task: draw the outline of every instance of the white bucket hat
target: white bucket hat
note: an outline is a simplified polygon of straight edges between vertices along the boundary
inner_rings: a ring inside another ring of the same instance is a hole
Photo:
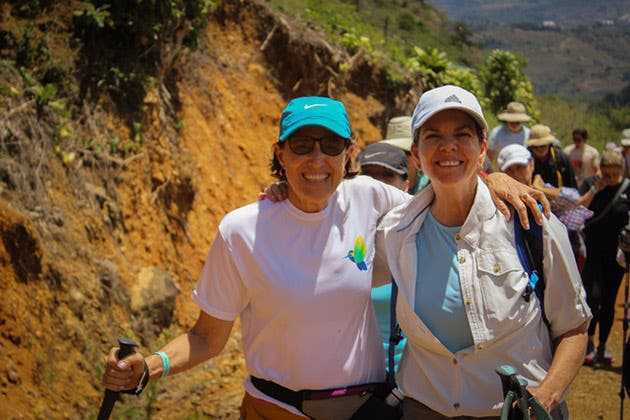
[[[409,116],[397,116],[399,117],[394,117],[389,120],[385,139],[380,142],[389,144],[398,148],[406,152],[410,152],[412,143],[411,132],[411,126],[412,118]]]
[[[530,116],[526,114],[525,106],[521,103],[517,102],[510,102],[507,106],[505,111],[497,115],[497,118],[502,121],[509,122],[526,122],[531,120]]]
[[[542,146],[551,144],[556,141],[556,138],[553,134],[552,136],[550,127],[540,124],[538,124],[531,127],[530,132],[529,139],[525,143],[528,147],[537,146]]]

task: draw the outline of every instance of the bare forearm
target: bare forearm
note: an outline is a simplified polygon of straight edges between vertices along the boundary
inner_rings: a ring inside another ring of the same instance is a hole
[[[194,327],[189,332],[178,337],[166,345],[161,351],[166,354],[170,362],[170,370],[169,374],[175,374],[184,371],[217,355],[221,352],[228,339],[233,323],[232,321],[225,321],[214,318],[202,312]],[[160,356],[153,354],[145,359],[149,368],[152,380],[161,376],[163,372],[163,363]]]
[[[171,375],[184,371],[197,365],[219,354],[222,348],[215,349],[201,337],[197,336],[193,333],[189,332],[178,337],[161,349],[168,357],[170,361],[170,370],[169,375]],[[151,354],[145,359],[147,363],[152,380],[161,377],[163,370],[163,363],[161,357],[155,354]]]
[[[537,388],[530,389],[530,391],[548,410],[552,410],[560,403],[563,394],[575,378],[583,362],[585,354],[587,342],[587,331],[588,322],[581,326],[565,334],[558,339],[558,343],[551,366],[546,377]]]

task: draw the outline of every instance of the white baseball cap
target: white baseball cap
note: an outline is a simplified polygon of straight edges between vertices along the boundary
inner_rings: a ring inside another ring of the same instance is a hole
[[[430,118],[434,115],[442,111],[450,109],[457,109],[465,112],[475,119],[482,128],[485,134],[488,132],[488,124],[484,118],[482,109],[475,95],[467,90],[457,86],[451,85],[447,85],[429,90],[422,94],[414,111],[412,119],[412,135]]]
[[[532,160],[532,156],[529,150],[525,147],[519,144],[511,144],[506,146],[501,149],[497,158],[497,162],[501,171],[504,171],[511,166],[515,164],[519,164],[526,165]]]

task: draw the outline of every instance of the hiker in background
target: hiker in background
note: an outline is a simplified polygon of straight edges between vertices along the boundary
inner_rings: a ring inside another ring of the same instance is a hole
[[[534,174],[540,175],[543,181],[557,188],[566,187],[577,188],[576,178],[572,167],[567,156],[554,144],[557,140],[548,126],[539,124],[533,126],[530,131],[530,137],[525,143],[531,152],[535,159]]]
[[[381,141],[369,145],[362,149],[357,158],[360,165],[360,175],[366,175],[400,189],[406,192],[409,184],[407,177],[407,159],[404,151],[391,144]],[[372,288],[371,297],[381,333],[386,365],[389,370],[389,349],[391,332],[391,303],[392,283],[388,280],[381,286]],[[396,346],[393,355],[393,368],[396,373],[406,340],[403,336]]]
[[[407,190],[408,194],[414,195],[425,187],[429,183],[429,179],[423,172],[418,170],[416,162],[411,153],[411,116],[398,116],[390,119],[387,126],[386,137],[381,141],[401,149],[405,153],[407,160],[407,166],[409,187]]]
[[[510,144],[519,144],[523,145],[529,137],[530,129],[522,123],[530,121],[531,117],[527,115],[525,107],[522,103],[516,102],[510,102],[504,112],[498,114],[497,118],[504,123],[492,129],[488,139],[488,159],[496,170],[496,159],[501,149]]]
[[[604,151],[609,150],[615,151],[619,153],[622,153],[622,147],[618,146],[617,145],[615,142],[608,142],[604,147]]]
[[[581,231],[585,220],[592,216],[593,212],[585,207],[595,195],[591,189],[581,195],[577,189],[568,187],[556,188],[543,182],[539,174],[534,176],[534,162],[530,151],[521,145],[509,145],[502,149],[497,159],[499,169],[518,181],[535,188],[544,193],[550,202],[552,212],[567,228],[570,237],[573,236],[572,245],[580,273],[586,260],[586,249]]]
[[[525,142],[534,157],[534,185],[541,189],[545,187],[555,189],[559,191],[565,188],[577,189],[576,177],[568,158],[557,145],[558,139],[551,133],[551,129],[545,125],[538,124],[533,126],[530,131],[530,138]],[[582,262],[585,259],[583,253],[585,249],[583,244],[584,240],[580,232],[572,229],[569,233],[569,238],[576,261]],[[539,179],[535,178],[538,174]]]
[[[248,419],[350,418],[379,388],[385,378],[384,356],[378,327],[370,297],[371,292],[376,222],[391,208],[410,199],[409,195],[398,189],[364,176],[353,177],[351,155],[354,147],[348,116],[343,103],[322,97],[300,97],[291,101],[281,114],[279,139],[273,146],[272,175],[286,182],[289,199],[279,204],[265,199],[237,209],[223,218],[192,296],[201,313],[190,331],[174,339],[159,352],[145,357],[137,353],[121,361],[117,359],[117,348],[112,349],[107,359],[103,379],[106,388],[115,391],[145,387],[147,379],[182,372],[219,354],[224,347],[236,318],[241,317],[243,350],[249,375],[245,382],[245,393],[241,407],[241,418]],[[518,197],[519,183],[509,184],[496,177],[504,197]],[[535,202],[518,200],[513,203],[526,221],[526,204],[535,207]],[[521,191],[537,192],[524,186]]]
[[[565,147],[563,151],[567,156],[572,167],[576,178],[576,183],[579,187],[585,179],[595,175],[599,175],[599,153],[597,149],[587,143],[588,139],[588,131],[583,128],[577,128],[572,131],[573,144]]]
[[[409,202],[389,212],[379,225],[377,232],[377,274],[389,266],[399,289],[397,304],[398,320],[407,340],[397,377],[398,383],[406,395],[402,405],[404,418],[417,419],[499,416],[501,409],[501,383],[494,369],[503,364],[513,365],[529,383],[529,392],[554,414],[566,413],[565,392],[581,366],[587,340],[586,331],[591,316],[574,259],[570,252],[565,228],[554,215],[543,222],[544,260],[554,262],[543,266],[546,282],[544,308],[550,329],[544,324],[540,300],[525,296],[528,277],[520,262],[515,245],[513,221],[507,221],[492,202],[489,191],[477,173],[485,157],[487,124],[478,101],[472,93],[458,87],[446,85],[426,92],[421,97],[413,115],[413,153],[422,169],[431,179],[431,184]]]
[[[622,148],[621,152],[624,158],[624,177],[630,177],[630,128],[627,128],[622,131],[621,139],[621,148]]]
[[[405,153],[401,149],[382,141],[369,144],[361,150],[357,157],[358,162],[360,166],[360,174],[365,175],[378,180],[406,192],[409,186],[407,160]]]
[[[584,364],[612,364],[612,356],[606,349],[606,343],[613,324],[616,296],[623,277],[624,271],[616,262],[620,231],[628,224],[628,210],[630,210],[630,181],[623,176],[624,159],[622,155],[614,151],[605,151],[602,155],[600,165],[601,177],[594,176],[586,179],[581,188],[582,192],[593,191],[593,197],[587,205],[595,213],[587,222],[584,230],[587,250],[587,257],[582,277],[587,294],[587,300],[593,312],[593,317],[588,332],[589,338],[587,352]],[[598,346],[595,347],[595,332],[599,324]]]

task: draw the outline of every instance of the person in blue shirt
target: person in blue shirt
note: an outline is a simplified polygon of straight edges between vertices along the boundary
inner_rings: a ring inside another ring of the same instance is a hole
[[[488,138],[488,145],[487,156],[493,166],[497,169],[496,164],[497,157],[503,147],[512,144],[517,144],[524,145],[530,134],[530,129],[522,124],[531,120],[531,118],[526,112],[525,106],[521,103],[517,102],[510,102],[504,112],[498,114],[497,117],[502,123],[502,124],[492,129]]]
[[[360,165],[360,174],[368,176],[395,187],[403,191],[408,191],[409,184],[407,158],[403,150],[385,141],[381,141],[369,145],[362,149],[357,158]],[[372,288],[371,297],[382,337],[382,341],[385,354],[385,364],[389,371],[389,341],[391,333],[391,304],[392,284],[388,283],[381,286]],[[398,371],[398,366],[407,339],[402,336],[394,351],[394,372]]]

